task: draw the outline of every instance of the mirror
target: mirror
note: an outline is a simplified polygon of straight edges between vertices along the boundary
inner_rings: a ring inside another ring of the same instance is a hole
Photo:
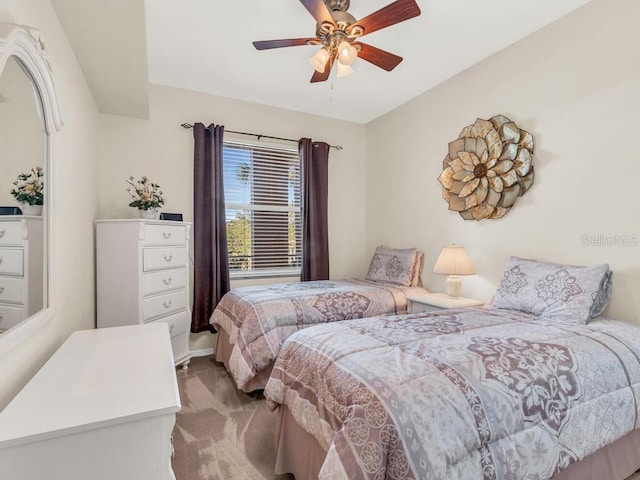
[[[0,335],[45,307],[46,291],[44,227],[45,218],[42,213],[43,196],[45,156],[45,133],[42,121],[40,101],[33,81],[18,59],[10,56],[0,77],[0,180],[0,236]],[[15,215],[17,205],[22,211],[23,215]]]
[[[55,143],[55,135],[62,125],[59,114],[50,70],[41,33],[37,30],[10,24],[0,24],[0,214],[0,309],[0,357],[27,339],[53,316],[51,257],[52,247],[51,236],[53,189],[50,181]],[[14,211],[18,206],[23,212]]]

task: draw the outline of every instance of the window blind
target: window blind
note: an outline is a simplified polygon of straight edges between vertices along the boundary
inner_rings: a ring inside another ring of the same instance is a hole
[[[299,275],[301,263],[301,225],[300,164],[298,149],[266,144],[254,144],[225,140],[223,147],[223,161],[227,232],[230,274],[234,278],[261,276],[284,276]]]

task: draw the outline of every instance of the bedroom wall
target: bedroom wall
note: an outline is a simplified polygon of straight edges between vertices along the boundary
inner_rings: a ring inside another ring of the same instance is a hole
[[[99,197],[100,205],[99,218],[135,218],[138,214],[136,210],[127,206],[130,200],[126,190],[125,177],[146,175],[163,187],[167,201],[163,209],[167,212],[182,212],[186,221],[192,221],[193,131],[183,129],[179,124],[200,122],[224,124],[227,130],[242,131],[295,139],[305,136],[345,147],[341,152],[331,148],[329,160],[329,205],[330,273],[332,278],[346,278],[365,274],[369,258],[362,249],[362,240],[365,234],[364,126],[266,106],[167,87],[150,85],[150,120],[143,120],[107,115],[101,116],[100,167]],[[208,334],[192,335],[191,350],[210,348],[212,336]],[[243,285],[268,281],[232,282],[232,288]]]
[[[40,332],[0,359],[0,410],[18,392],[73,330],[94,328],[94,298],[93,219],[97,211],[97,130],[97,109],[66,37],[48,0],[0,0],[0,21],[27,25],[41,29],[44,35],[63,120],[65,124],[58,138],[53,184],[56,199],[53,205],[54,281],[53,301],[56,312],[55,316]]]
[[[607,314],[640,324],[640,230],[637,195],[640,172],[636,140],[640,114],[640,35],[637,25],[640,14],[640,3],[636,0],[596,0],[367,125],[366,249],[370,254],[377,244],[420,247],[426,251],[425,285],[433,291],[444,291],[444,277],[430,272],[441,248],[453,242],[466,247],[479,275],[463,278],[463,295],[488,300],[498,284],[509,254],[576,265],[609,262],[614,273],[613,298]],[[535,141],[535,184],[504,218],[498,220],[466,221],[447,208],[438,179],[449,142],[478,117],[487,118],[502,113],[533,134]]]

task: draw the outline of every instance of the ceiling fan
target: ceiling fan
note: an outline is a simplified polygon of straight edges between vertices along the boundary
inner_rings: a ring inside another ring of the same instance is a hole
[[[306,45],[319,45],[323,47],[309,60],[315,71],[311,79],[311,83],[326,81],[334,64],[337,63],[337,76],[341,77],[354,73],[350,65],[359,57],[387,71],[393,70],[403,59],[399,56],[358,41],[360,37],[420,15],[420,10],[415,0],[398,0],[359,20],[347,12],[350,6],[350,0],[299,0],[317,22],[316,37],[272,40],[253,42],[254,47],[259,50]]]

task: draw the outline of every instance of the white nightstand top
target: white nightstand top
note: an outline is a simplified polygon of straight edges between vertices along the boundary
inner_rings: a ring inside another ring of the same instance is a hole
[[[483,301],[462,297],[452,297],[444,293],[419,293],[415,294],[411,294],[407,295],[407,300],[413,302],[425,304],[445,309],[452,308],[460,308],[474,306],[480,306],[486,303]]]

